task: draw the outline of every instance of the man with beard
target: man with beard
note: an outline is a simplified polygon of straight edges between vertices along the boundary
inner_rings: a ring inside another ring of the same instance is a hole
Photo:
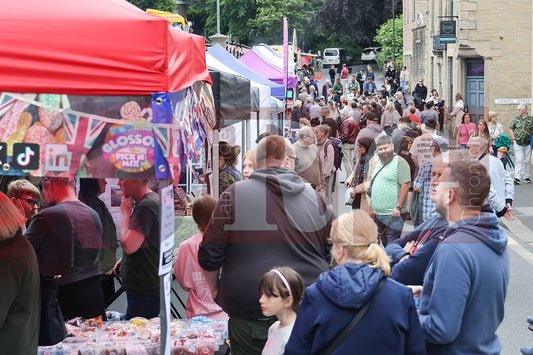
[[[509,255],[506,247],[508,239],[507,234],[498,224],[498,218],[493,212],[484,210],[490,189],[490,177],[482,163],[462,150],[451,155],[447,165],[440,174],[434,174],[431,183],[431,196],[436,202],[438,212],[449,221],[450,226],[444,235],[444,239],[436,249],[425,273],[423,290],[420,286],[412,287],[415,294],[421,294],[420,301],[419,318],[424,335],[428,354],[500,354],[501,346],[496,331],[503,319],[505,298],[509,280]]]
[[[408,215],[407,206],[407,196],[411,180],[410,167],[406,160],[398,156],[394,152],[394,146],[390,137],[385,135],[376,139],[379,161],[375,167],[372,177],[371,184],[369,189],[371,193],[370,214],[374,219],[378,227],[379,238],[384,246],[400,237],[403,229],[404,222]]]

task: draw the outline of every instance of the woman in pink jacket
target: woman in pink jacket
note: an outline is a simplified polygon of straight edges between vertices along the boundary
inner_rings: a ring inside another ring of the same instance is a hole
[[[192,205],[192,213],[194,221],[196,222],[200,232],[184,242],[180,245],[174,270],[176,279],[183,289],[189,293],[189,297],[186,306],[186,311],[189,318],[196,316],[205,316],[212,319],[221,320],[227,320],[228,316],[214,301],[210,290],[204,276],[203,271],[198,262],[198,255],[199,245],[202,240],[204,232],[208,225],[212,213],[218,201],[211,196],[204,194],[197,198]]]

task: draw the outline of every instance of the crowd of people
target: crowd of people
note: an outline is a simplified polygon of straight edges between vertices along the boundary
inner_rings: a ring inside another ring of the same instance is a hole
[[[508,236],[498,224],[499,217],[511,219],[515,185],[531,181],[530,161],[533,123],[525,105],[518,105],[518,115],[508,128],[509,138],[493,111],[486,121],[472,122],[459,93],[454,110],[448,110],[436,91],[428,92],[421,79],[414,88],[413,101],[406,100],[409,77],[404,66],[398,87],[391,66],[383,90],[376,90],[372,71],[338,77],[334,87],[326,80],[321,98],[315,82],[306,77],[291,115],[291,126],[299,128],[297,141],[270,134],[261,135],[256,148],[245,153],[239,165],[240,147],[224,142],[218,143],[220,199],[204,194],[192,203],[192,216],[200,231],[179,246],[174,271],[177,280],[189,296],[186,307],[187,315],[227,320],[232,355],[350,353],[355,348],[364,353],[389,354],[498,354],[502,348],[495,332],[503,318],[505,297],[509,280]],[[120,179],[122,227],[117,231],[106,204],[100,199],[106,180],[80,179],[78,195],[74,178],[43,178],[38,188],[24,178],[11,182],[5,194],[0,193],[0,278],[7,287],[0,309],[0,341],[14,354],[36,354],[37,345],[55,344],[67,335],[63,321],[76,317],[106,319],[105,307],[113,293],[113,274],[121,275],[127,298],[126,320],[136,317],[152,318],[159,314],[159,197],[146,179]],[[507,172],[501,148],[509,149],[512,142],[517,164],[514,178]],[[338,184],[344,184],[352,211],[338,216]],[[416,228],[404,234],[404,223],[410,219]],[[123,256],[116,260],[119,246]]]

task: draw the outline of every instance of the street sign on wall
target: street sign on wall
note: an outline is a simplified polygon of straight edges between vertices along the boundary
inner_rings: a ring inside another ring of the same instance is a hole
[[[445,50],[446,48],[446,43],[442,43],[439,36],[433,36],[433,50],[436,51]]]
[[[515,105],[522,104],[531,105],[532,103],[532,99],[530,98],[498,98],[500,99],[495,99],[494,102],[496,104],[504,104]]]

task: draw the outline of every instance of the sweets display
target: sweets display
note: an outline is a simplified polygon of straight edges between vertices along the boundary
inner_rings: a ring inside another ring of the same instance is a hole
[[[134,318],[128,321],[118,321],[102,322],[100,318],[88,320],[74,320],[74,324],[67,324],[68,337],[62,342],[53,346],[39,347],[38,355],[130,355],[134,354],[145,355],[160,354],[160,321],[158,317],[149,320],[142,318]],[[227,321],[215,321],[202,317],[196,317],[191,320],[175,320],[170,323],[171,345],[171,354],[176,355],[213,355],[219,346],[223,344],[227,335]]]

